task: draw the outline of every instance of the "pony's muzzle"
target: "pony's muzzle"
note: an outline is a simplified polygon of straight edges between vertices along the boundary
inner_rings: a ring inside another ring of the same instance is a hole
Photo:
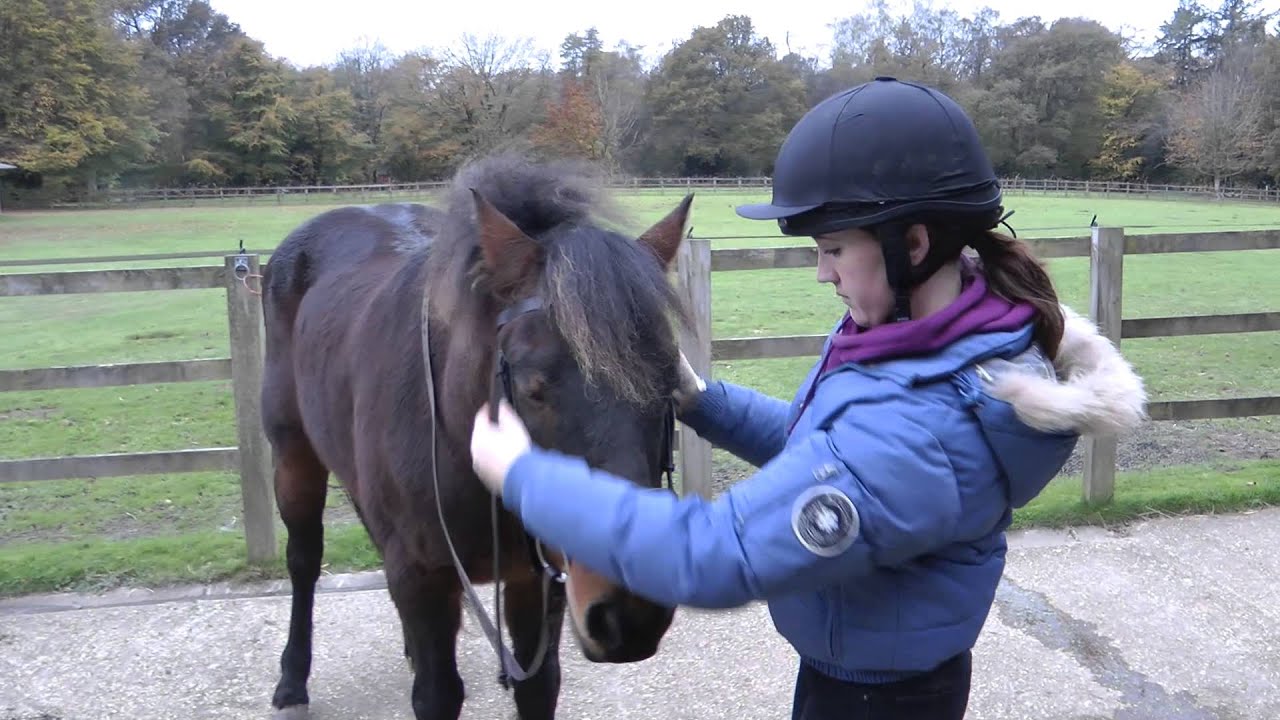
[[[590,606],[585,614],[585,631],[592,642],[584,644],[585,656],[590,661],[600,663],[628,663],[642,661],[654,656],[674,616],[674,608],[665,607],[628,593],[619,591]]]

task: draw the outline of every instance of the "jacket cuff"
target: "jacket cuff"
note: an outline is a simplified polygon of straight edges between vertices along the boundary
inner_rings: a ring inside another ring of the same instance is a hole
[[[678,420],[692,429],[701,436],[705,431],[722,421],[728,409],[728,395],[724,382],[718,380],[707,383],[707,389],[699,395],[695,405],[678,416]]]
[[[519,514],[524,487],[529,481],[536,482],[541,469],[546,463],[547,451],[532,445],[529,450],[518,456],[509,468],[505,477],[501,494],[504,506],[514,513]]]

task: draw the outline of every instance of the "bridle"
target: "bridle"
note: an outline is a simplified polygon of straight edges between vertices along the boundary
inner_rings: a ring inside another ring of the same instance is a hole
[[[437,511],[443,534],[473,616],[480,625],[500,659],[501,667],[499,681],[504,689],[510,689],[513,682],[520,682],[534,676],[540,669],[549,646],[550,632],[549,606],[552,584],[565,584],[567,577],[566,572],[557,569],[548,561],[541,541],[526,533],[532,563],[541,580],[542,618],[537,649],[528,669],[523,668],[502,640],[501,575],[499,524],[499,496],[491,493],[491,519],[493,547],[493,569],[495,620],[490,619],[458,556],[447,526],[440,497],[436,456],[436,429],[437,416],[429,334],[429,293],[423,292],[421,325],[422,345],[431,421],[432,465],[431,471]],[[495,354],[489,406],[490,421],[496,422],[499,402],[503,397],[515,408],[510,364],[499,345]],[[673,398],[664,417],[663,456],[664,486],[673,493],[675,423],[676,407]],[[542,299],[536,295],[524,299],[500,312],[496,320],[495,333],[520,316],[543,308]]]

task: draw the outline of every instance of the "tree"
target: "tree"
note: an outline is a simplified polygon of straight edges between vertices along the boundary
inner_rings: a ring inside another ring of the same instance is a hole
[[[602,121],[600,109],[585,81],[571,77],[562,78],[560,95],[556,102],[548,104],[545,120],[532,130],[531,139],[537,147],[554,155],[596,160],[601,159],[605,152]]]
[[[1206,24],[1211,14],[1197,0],[1181,0],[1172,17],[1160,26],[1161,35],[1156,42],[1157,51],[1156,58],[1173,69],[1174,75],[1173,85],[1178,88],[1185,88],[1196,79],[1209,63],[1206,57],[1206,50],[1209,37]]]
[[[952,9],[937,10],[916,0],[911,14],[895,17],[890,14],[887,0],[876,0],[869,11],[836,21],[833,31],[833,67],[850,67],[857,82],[864,82],[876,76],[885,75],[926,83],[947,92],[954,92],[962,77],[982,67],[986,49],[973,32],[976,24],[961,19]],[[979,15],[979,23],[988,15]]]
[[[1258,53],[1258,59],[1253,68],[1256,78],[1259,101],[1262,105],[1264,148],[1260,158],[1260,165],[1256,180],[1274,187],[1280,175],[1280,37],[1269,36]]]
[[[338,87],[333,74],[327,67],[307,69],[288,81],[292,91],[293,123],[288,129],[290,182],[301,184],[340,183],[363,180],[367,177],[361,170],[366,159],[372,155],[373,148],[367,137],[354,127],[359,115],[350,91]]]
[[[1104,178],[1130,181],[1145,176],[1148,170],[1159,161],[1149,140],[1164,133],[1164,120],[1167,113],[1165,89],[1170,82],[1172,73],[1151,67],[1144,68],[1126,59],[1109,70],[1099,101],[1103,126],[1103,137],[1098,156],[1092,162],[1093,169]]]
[[[1215,68],[1231,62],[1243,53],[1250,54],[1262,45],[1266,38],[1266,24],[1276,16],[1277,12],[1263,13],[1255,8],[1258,0],[1223,0],[1218,10],[1208,15],[1209,29],[1205,37],[1206,52],[1213,58]]]
[[[226,80],[217,103],[212,107],[210,119],[221,132],[219,146],[224,158],[220,168],[237,184],[264,185],[284,182],[289,175],[288,162],[290,134],[297,113],[288,94],[283,69],[279,62],[268,57],[258,40],[242,39],[234,43],[225,61]]]
[[[1001,48],[984,78],[989,87],[1002,87],[999,99],[1034,109],[1034,121],[1021,123],[1005,138],[989,135],[989,142],[1011,143],[1009,150],[1024,169],[1070,177],[1087,177],[1091,160],[1097,156],[1102,140],[1104,123],[1098,100],[1106,84],[1109,71],[1124,58],[1120,37],[1093,20],[1059,19],[1046,29],[1035,20],[1020,21],[1004,29]],[[1025,113],[1019,111],[1013,114],[1026,120]]]
[[[149,95],[130,78],[138,71],[138,57],[133,48],[114,32],[107,12],[94,0],[63,0],[52,4],[43,0],[0,3],[0,63],[5,69],[0,75],[0,155],[51,182],[78,185],[93,193],[102,182],[142,162],[158,136],[148,116]]]
[[[980,81],[992,62],[997,50],[998,13],[989,7],[983,7],[970,18],[961,18],[958,39],[962,46],[962,60],[958,69],[960,80],[968,82],[976,82]]]
[[[361,144],[367,144],[371,151],[362,158],[363,180],[374,183],[377,179],[376,158],[372,150],[381,144],[388,111],[392,101],[390,94],[390,74],[394,59],[386,48],[379,42],[349,49],[341,53],[333,71],[337,86],[343,89],[350,95],[352,102],[352,114],[350,119],[355,132],[362,136]]]
[[[1016,80],[996,80],[987,88],[968,88],[957,95],[956,99],[971,116],[997,173],[1009,175],[1026,174],[1042,176],[1057,159],[1057,151],[1036,141],[1039,111],[1031,102],[1018,98],[1022,88]]]
[[[1172,114],[1172,133],[1169,140],[1169,161],[1191,170],[1200,176],[1211,178],[1215,192],[1220,193],[1223,181],[1239,175],[1254,167],[1263,148],[1262,107],[1256,87],[1247,73],[1231,66],[1212,70],[1204,79],[1181,94]]]
[[[776,58],[774,47],[767,39],[757,37],[749,17],[730,15],[711,27],[700,27],[664,57],[650,78],[647,104],[652,115],[646,163],[648,167],[688,175],[740,174],[751,175],[771,172],[778,147],[790,128],[807,108],[804,82]]]
[[[596,29],[592,27],[583,33],[570,33],[561,44],[561,78],[578,81],[590,96],[598,117],[600,150],[597,157],[613,170],[618,170],[624,162],[624,158],[639,138],[639,120],[644,102],[645,76],[638,50],[622,42],[614,50],[606,51]]]
[[[449,70],[441,60],[424,51],[404,54],[394,62],[389,72],[389,102],[378,154],[379,171],[401,181],[443,178],[454,170],[467,152],[466,143],[469,132],[462,119],[440,99],[440,89]]]
[[[538,67],[530,67],[535,58],[529,39],[511,40],[494,35],[479,37],[468,34],[463,36],[460,50],[449,50],[444,53],[445,69],[437,83],[437,100],[461,135],[461,143],[467,154],[478,154],[492,151],[523,135],[540,119],[544,103],[549,96],[550,75],[545,57]]]
[[[643,109],[645,94],[645,75],[638,50],[622,43],[617,50],[602,53],[592,67],[589,77],[596,103],[600,110],[604,151],[603,159],[611,169],[618,170],[640,139],[640,119]]]
[[[595,27],[591,27],[584,34],[570,33],[560,45],[561,73],[570,77],[578,78],[585,77],[590,75],[594,65],[604,53],[602,42]]]
[[[117,28],[141,48],[141,71],[134,82],[147,88],[153,99],[151,118],[162,135],[149,159],[146,175],[149,182],[165,184],[210,184],[227,182],[229,169],[238,162],[226,145],[226,129],[217,119],[226,100],[224,86],[233,71],[227,69],[236,44],[250,39],[229,17],[213,10],[206,0],[119,0],[114,18]]]

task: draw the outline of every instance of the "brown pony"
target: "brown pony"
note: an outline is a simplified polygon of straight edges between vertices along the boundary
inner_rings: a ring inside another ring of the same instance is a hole
[[[635,662],[654,656],[675,612],[622,590],[555,552],[532,544],[521,524],[498,504],[473,473],[469,450],[474,415],[486,400],[505,390],[538,444],[572,454],[646,487],[660,485],[671,424],[669,399],[677,376],[678,348],[671,320],[687,318],[666,275],[683,235],[691,195],[636,240],[607,227],[612,214],[595,175],[569,162],[535,163],[514,155],[498,155],[470,163],[457,174],[444,210],[409,203],[340,208],[321,214],[291,232],[273,254],[263,276],[266,347],[262,415],[275,460],[275,495],[287,533],[287,565],[292,584],[290,628],[272,705],[306,711],[312,650],[312,613],[323,548],[322,519],[329,471],[340,480],[384,562],[388,591],[400,616],[406,655],[414,671],[411,704],[418,720],[458,717],[465,695],[455,656],[464,593],[474,583],[502,582],[500,618],[508,622],[518,670],[514,693],[520,719],[554,718],[560,684],[559,639],[566,598],[574,633],[586,658],[596,662]]]

